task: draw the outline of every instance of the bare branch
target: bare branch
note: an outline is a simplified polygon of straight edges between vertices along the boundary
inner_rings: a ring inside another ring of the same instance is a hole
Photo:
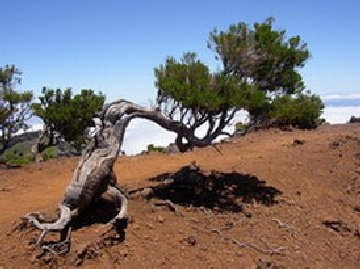
[[[262,248],[255,244],[251,243],[249,243],[241,242],[235,239],[226,237],[228,238],[224,238],[228,241],[228,240],[239,247],[244,248],[250,248],[263,254],[271,255],[276,254],[284,254],[283,251],[287,249],[286,247],[282,246],[281,246],[274,248]]]

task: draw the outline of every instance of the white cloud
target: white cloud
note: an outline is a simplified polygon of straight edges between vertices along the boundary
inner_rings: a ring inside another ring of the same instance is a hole
[[[166,146],[175,141],[176,134],[172,132],[168,132],[151,121],[139,119],[131,121],[126,131],[122,148],[128,156],[129,155],[138,153],[147,148],[147,145],[152,144],[159,146]],[[322,118],[325,118],[328,123],[346,123],[352,115],[356,116],[360,116],[360,106],[336,107],[329,106],[325,108]],[[233,120],[225,130],[226,131],[232,133],[235,129],[235,123],[240,121],[243,122],[247,122],[248,120],[246,112],[242,111],[235,115]],[[32,125],[29,131],[33,131],[42,130],[43,126],[40,122]],[[207,126],[203,125],[195,134],[200,137],[206,133]]]
[[[125,133],[124,140],[122,148],[127,155],[132,154],[140,153],[142,150],[146,149],[148,144],[153,144],[157,146],[166,146],[174,141],[176,136],[175,133],[169,132],[160,127],[156,124],[150,121],[140,119],[136,119],[131,121]]]
[[[321,98],[326,100],[331,99],[360,99],[360,94],[354,93],[352,94],[334,94],[322,95]]]
[[[147,148],[147,145],[152,144],[159,146],[166,146],[175,141],[176,135],[175,133],[167,131],[160,127],[156,124],[150,121],[140,119],[136,119],[131,121],[125,133],[124,141],[122,149],[128,155],[136,154]],[[235,123],[240,121],[245,122],[247,121],[247,114],[245,111],[241,111],[236,114],[233,120],[229,125],[224,131],[228,132],[233,133],[235,129]],[[196,130],[196,134],[199,138],[205,135],[207,128],[206,123]],[[217,139],[218,141],[221,137]]]
[[[347,123],[352,115],[356,116],[360,116],[360,106],[337,107],[332,107],[328,106],[329,107],[325,107],[324,113],[321,118],[325,118],[327,122],[335,124],[336,123]]]

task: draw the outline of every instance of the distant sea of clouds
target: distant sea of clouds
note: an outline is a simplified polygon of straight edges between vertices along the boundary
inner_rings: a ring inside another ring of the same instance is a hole
[[[136,119],[129,124],[125,134],[124,143],[122,148],[128,156],[129,155],[136,154],[147,148],[147,145],[152,144],[159,146],[166,146],[169,144],[174,142],[176,136],[175,133],[166,131],[154,123],[146,120]],[[351,94],[347,95],[330,95],[322,96],[325,106],[324,114],[321,116],[328,122],[332,124],[343,123],[347,123],[352,115],[359,117],[360,115],[360,94]],[[244,112],[239,112],[226,130],[233,133],[235,123],[239,121],[246,122],[247,118],[247,114]],[[32,130],[38,130],[42,129],[42,124],[37,120],[35,119],[31,121],[32,125]],[[200,136],[205,133],[206,126],[196,134]]]

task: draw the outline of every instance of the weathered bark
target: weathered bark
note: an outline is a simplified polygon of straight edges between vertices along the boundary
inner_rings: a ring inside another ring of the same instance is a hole
[[[115,162],[119,154],[124,137],[124,133],[127,126],[132,119],[139,118],[147,119],[156,123],[168,130],[177,133],[179,137],[184,137],[191,145],[198,146],[205,146],[209,144],[219,135],[223,134],[220,130],[201,139],[195,137],[193,130],[180,122],[165,117],[157,111],[142,107],[130,102],[124,100],[120,100],[107,105],[104,109],[99,118],[95,119],[96,129],[95,134],[88,146],[87,150],[73,174],[72,180],[66,189],[63,200],[60,203],[59,208],[61,212],[59,219],[53,223],[44,223],[38,220],[39,216],[36,217],[32,212],[24,217],[29,221],[37,228],[44,231],[38,241],[40,245],[45,234],[49,231],[61,231],[71,226],[71,221],[90,207],[92,203],[97,201],[102,195],[107,194],[116,198],[121,204],[121,209],[117,216],[109,224],[114,224],[118,220],[125,218],[127,213],[127,201],[125,196],[117,186],[115,176],[112,169]]]

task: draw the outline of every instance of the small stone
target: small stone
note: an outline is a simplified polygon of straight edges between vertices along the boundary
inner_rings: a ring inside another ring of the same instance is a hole
[[[35,246],[34,245],[30,245],[30,244],[25,247],[25,248],[30,251],[35,249]],[[0,267],[0,269],[1,269],[1,268]]]
[[[244,213],[247,218],[251,218],[252,216],[253,215],[249,212],[246,212]]]
[[[295,145],[293,146],[297,145],[301,145],[305,144],[306,141],[305,140],[295,139],[294,138],[292,145]]]
[[[132,224],[136,222],[135,220],[135,216],[129,216],[127,220],[128,225],[129,224]]]
[[[185,238],[184,241],[186,241],[189,245],[194,246],[196,245],[197,241],[195,236],[189,236]]]
[[[232,263],[234,262],[234,258],[229,258],[228,257],[227,262]]]
[[[199,219],[195,218],[191,218],[191,222],[198,223],[199,223]]]
[[[359,238],[360,240],[360,229],[355,229],[354,236]]]
[[[33,263],[36,263],[38,259],[38,255],[37,254],[33,254],[30,261]]]
[[[119,251],[120,256],[127,257],[128,255],[128,250],[127,249],[123,249]]]
[[[42,251],[38,249],[37,248],[34,254],[33,253],[31,260],[29,260],[33,263],[35,263],[39,262],[39,260],[42,256],[43,255],[43,251]]]
[[[164,218],[160,215],[158,217],[157,215],[157,220],[159,223],[163,223],[164,222]]]
[[[147,197],[151,195],[152,193],[153,195],[153,189],[151,188],[147,188],[149,187],[145,188],[140,192],[140,196],[145,197]]]

